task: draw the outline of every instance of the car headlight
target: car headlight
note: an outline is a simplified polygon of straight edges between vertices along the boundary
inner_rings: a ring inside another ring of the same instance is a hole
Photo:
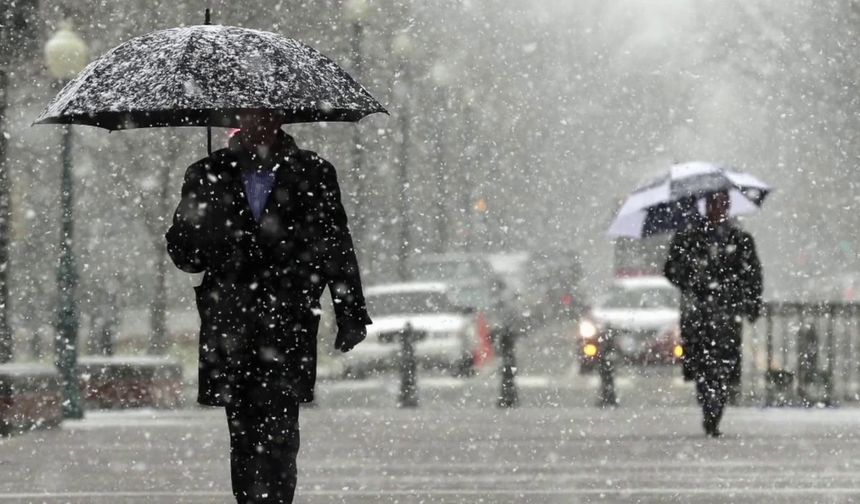
[[[588,343],[583,346],[582,352],[585,356],[591,358],[595,357],[599,353],[599,349],[597,345],[593,343]]]
[[[585,319],[580,322],[579,327],[579,335],[584,339],[590,339],[594,338],[598,335],[599,331],[599,327],[593,322],[587,319]]]

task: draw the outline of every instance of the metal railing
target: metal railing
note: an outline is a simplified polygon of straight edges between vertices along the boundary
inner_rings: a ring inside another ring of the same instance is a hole
[[[763,316],[745,335],[745,346],[751,350],[745,353],[744,372],[749,397],[768,406],[778,405],[831,406],[848,401],[860,401],[860,303],[850,302],[770,302],[765,305]]]

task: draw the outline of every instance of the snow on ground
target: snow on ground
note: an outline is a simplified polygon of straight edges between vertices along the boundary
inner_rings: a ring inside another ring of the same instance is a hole
[[[726,415],[724,439],[712,440],[701,435],[698,410],[688,407],[642,407],[602,410],[595,408],[454,409],[316,408],[302,410],[302,451],[300,455],[300,484],[297,503],[468,503],[671,502],[853,502],[860,497],[860,410],[763,410],[756,408],[734,408]],[[230,502],[226,430],[223,412],[217,409],[176,411],[90,412],[85,420],[67,423],[62,429],[0,440],[0,502],[155,502]]]

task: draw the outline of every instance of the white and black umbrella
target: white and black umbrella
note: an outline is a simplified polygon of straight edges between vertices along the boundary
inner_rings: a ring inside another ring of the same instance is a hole
[[[36,124],[59,123],[91,125],[111,130],[163,126],[205,126],[236,127],[238,114],[244,111],[274,111],[284,113],[284,123],[328,121],[357,121],[370,114],[387,110],[335,62],[303,43],[273,33],[237,27],[205,24],[157,31],[130,40],[112,49],[86,67],[83,72],[65,86],[36,120]]]
[[[667,173],[635,190],[627,199],[618,212],[608,231],[609,237],[623,237],[642,238],[656,234],[674,231],[697,214],[704,214],[704,197],[715,192],[727,191],[730,197],[730,217],[753,213],[758,210],[771,190],[770,186],[750,174],[739,172],[721,165],[707,162],[689,162],[672,166]]]

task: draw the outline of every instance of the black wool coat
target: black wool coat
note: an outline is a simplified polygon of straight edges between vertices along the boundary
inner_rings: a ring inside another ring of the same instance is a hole
[[[742,337],[742,318],[757,319],[762,309],[763,280],[761,266],[752,236],[739,228],[727,223],[718,228],[703,220],[676,233],[671,243],[663,273],[681,292],[681,334],[685,352],[683,364],[685,379],[695,379],[707,374],[734,381],[739,381]]]
[[[228,148],[217,151],[187,168],[180,202],[166,236],[168,254],[179,269],[191,273],[205,272],[202,283],[194,289],[201,322],[199,349],[199,403],[221,407],[243,397],[253,384],[281,388],[305,402],[313,400],[316,373],[317,339],[322,291],[328,286],[333,299],[338,326],[369,324],[355,255],[334,167],[315,153],[297,148],[292,138],[281,132],[267,167],[276,171],[275,182],[259,221],[253,218],[245,191],[242,171],[259,167],[261,161],[234,139]]]

